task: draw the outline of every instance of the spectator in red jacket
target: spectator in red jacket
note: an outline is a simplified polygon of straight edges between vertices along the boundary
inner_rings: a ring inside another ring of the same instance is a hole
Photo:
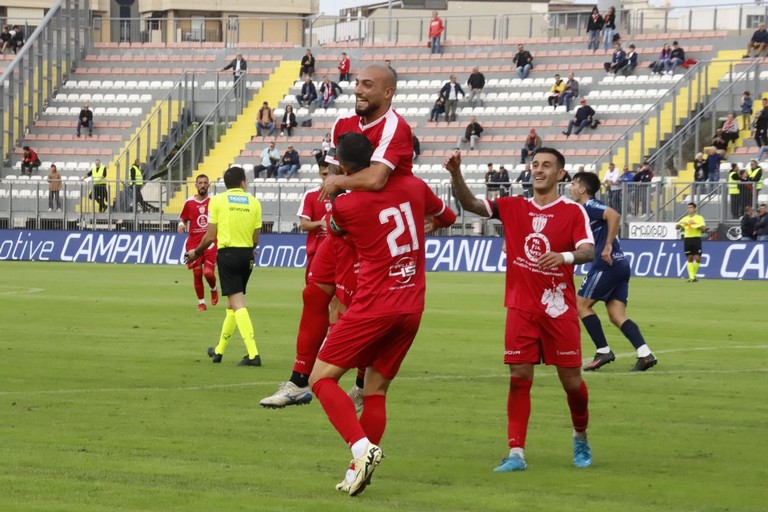
[[[350,68],[351,64],[350,60],[345,52],[342,52],[340,61],[338,66],[339,72],[339,83],[344,81],[349,82],[350,80]]]
[[[431,54],[441,53],[441,39],[444,28],[443,21],[439,17],[437,11],[433,11],[433,16],[429,26],[429,33],[431,49]]]
[[[41,163],[37,154],[37,153],[28,146],[23,146],[23,156],[21,164],[22,175],[26,174],[31,176],[33,169],[40,167]]]

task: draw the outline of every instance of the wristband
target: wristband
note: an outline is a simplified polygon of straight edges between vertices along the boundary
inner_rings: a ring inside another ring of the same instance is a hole
[[[574,262],[574,254],[571,252],[562,252],[564,253],[559,253],[563,256],[564,260],[564,264],[573,264]]]

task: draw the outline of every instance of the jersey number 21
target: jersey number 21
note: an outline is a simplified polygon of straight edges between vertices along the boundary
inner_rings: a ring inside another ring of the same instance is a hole
[[[386,208],[379,213],[379,220],[381,224],[388,224],[390,219],[394,221],[395,225],[393,230],[387,236],[387,242],[391,256],[394,257],[419,249],[419,244],[417,232],[410,203],[406,202],[399,205],[399,209],[394,207]],[[398,245],[398,238],[405,233],[405,224],[407,224],[411,242],[400,245]]]

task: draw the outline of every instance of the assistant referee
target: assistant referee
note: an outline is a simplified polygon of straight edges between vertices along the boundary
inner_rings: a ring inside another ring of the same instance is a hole
[[[245,298],[247,284],[254,265],[254,249],[258,244],[262,221],[262,211],[260,202],[250,194],[244,191],[246,184],[245,172],[241,167],[233,166],[224,173],[226,192],[212,197],[209,204],[209,221],[206,233],[197,248],[188,252],[186,256],[188,260],[193,260],[200,256],[211,243],[218,238],[218,253],[217,262],[222,295],[228,298],[228,307],[217,347],[208,349],[208,354],[214,363],[220,362],[236,326],[240,332],[248,353],[237,365],[242,366],[261,366],[261,359],[256,345],[253,326],[246,307]]]

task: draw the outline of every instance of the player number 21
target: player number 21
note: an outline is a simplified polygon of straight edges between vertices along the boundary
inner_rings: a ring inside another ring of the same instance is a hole
[[[417,232],[410,203],[406,203],[399,204],[399,209],[392,207],[382,210],[379,214],[379,220],[381,224],[388,224],[391,218],[395,223],[395,228],[387,235],[387,242],[392,258],[419,249],[419,245]],[[402,245],[398,245],[397,240],[405,231],[405,224],[407,224],[409,233],[411,238],[411,243],[407,243]]]

